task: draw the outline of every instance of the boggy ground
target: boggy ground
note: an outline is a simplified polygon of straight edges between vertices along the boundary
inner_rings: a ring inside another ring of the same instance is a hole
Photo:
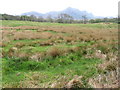
[[[64,88],[62,87],[71,88],[118,88],[118,69],[119,71],[118,62],[118,35],[117,24],[69,24],[47,23],[43,23],[23,21],[3,21],[3,25],[4,26],[0,27],[2,36],[0,44],[2,53],[1,52],[2,61],[3,87],[12,88]]]

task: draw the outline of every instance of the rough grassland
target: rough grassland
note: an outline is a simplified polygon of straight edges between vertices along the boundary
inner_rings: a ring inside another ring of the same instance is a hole
[[[8,88],[64,88],[62,87],[71,88],[118,88],[118,69],[119,71],[117,54],[118,52],[118,35],[117,24],[105,24],[101,23],[97,24],[70,24],[48,23],[35,22],[25,21],[12,21],[8,20],[6,21],[2,21],[2,27],[0,27],[1,31],[2,38],[0,44],[1,53],[2,61],[2,73],[3,75],[2,80],[3,87]]]

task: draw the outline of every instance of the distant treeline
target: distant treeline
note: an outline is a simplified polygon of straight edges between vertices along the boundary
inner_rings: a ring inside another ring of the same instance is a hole
[[[13,20],[28,21],[43,22],[48,22],[63,23],[85,23],[83,24],[90,23],[118,23],[118,18],[110,18],[96,19],[88,19],[86,15],[83,15],[82,18],[84,19],[80,20],[73,20],[75,19],[71,16],[67,14],[59,14],[57,18],[53,18],[50,16],[49,16],[45,18],[44,18],[41,16],[37,17],[33,15],[29,16],[24,15],[20,16],[17,16],[5,14],[0,14],[0,20]]]

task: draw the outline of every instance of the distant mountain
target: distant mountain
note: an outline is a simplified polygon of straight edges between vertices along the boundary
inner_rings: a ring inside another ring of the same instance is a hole
[[[69,7],[61,11],[52,11],[44,14],[32,11],[33,12],[27,12],[20,15],[28,15],[26,16],[34,15],[38,17],[41,16],[45,18],[48,16],[51,16],[53,18],[57,18],[58,15],[62,13],[67,14],[71,16],[75,19],[82,19],[82,16],[85,15],[87,15],[85,16],[89,19],[93,19],[98,18],[97,16],[95,16],[91,13],[86,12],[88,11],[81,11],[78,9]],[[103,17],[99,17],[100,18],[101,18]]]
[[[23,13],[20,15],[25,15],[29,16],[34,15],[38,17],[39,16],[44,16],[42,15],[44,14],[40,13],[33,11],[32,11],[30,12]]]
[[[75,9],[75,8],[68,7],[68,8],[62,11],[62,13],[64,13],[68,14],[74,18],[75,19],[82,19],[82,16],[85,15],[86,15],[88,19],[91,19],[95,17],[92,13],[88,13],[87,11],[80,11],[79,9]]]

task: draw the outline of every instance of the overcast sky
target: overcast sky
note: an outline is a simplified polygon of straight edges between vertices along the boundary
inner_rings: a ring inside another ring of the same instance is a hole
[[[41,13],[45,13],[51,11],[59,11],[64,9],[68,7],[76,8],[80,10],[84,10],[92,13],[97,16],[117,16],[118,14],[118,1],[120,0],[1,0],[0,5],[0,13],[5,13],[15,15],[21,15],[19,14],[31,11],[36,11]]]

